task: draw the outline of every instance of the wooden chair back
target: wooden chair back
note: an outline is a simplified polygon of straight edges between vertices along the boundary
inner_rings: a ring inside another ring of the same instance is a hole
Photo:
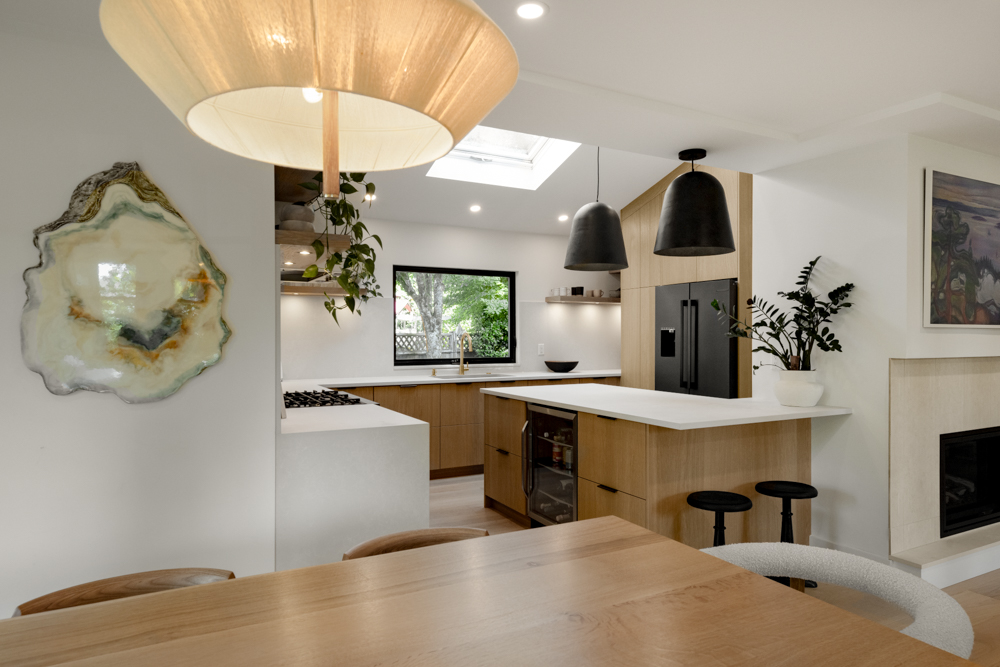
[[[394,552],[488,536],[488,531],[482,529],[457,527],[459,528],[433,528],[401,532],[372,539],[354,547],[344,554],[343,561]]]
[[[96,603],[150,593],[227,580],[235,578],[234,572],[224,570],[201,568],[186,568],[152,571],[120,576],[87,583],[68,588],[42,596],[18,606],[13,615],[14,617]]]

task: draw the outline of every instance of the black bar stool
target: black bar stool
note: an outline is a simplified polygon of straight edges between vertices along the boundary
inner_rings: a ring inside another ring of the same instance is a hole
[[[756,484],[755,489],[759,494],[782,499],[782,505],[781,542],[788,543],[794,543],[791,504],[792,499],[810,499],[818,496],[818,489],[808,484],[791,481],[766,481]],[[805,586],[814,588],[818,585],[813,581],[806,581]]]
[[[714,540],[712,546],[720,546],[725,544],[725,512],[743,512],[752,509],[752,502],[748,497],[735,493],[720,491],[700,491],[692,493],[687,496],[687,501],[690,506],[700,509],[715,512]]]

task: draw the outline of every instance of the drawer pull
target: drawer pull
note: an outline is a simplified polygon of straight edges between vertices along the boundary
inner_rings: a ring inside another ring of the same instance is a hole
[[[618,490],[608,486],[601,484],[597,484],[597,488],[613,493],[618,493]]]
[[[600,418],[608,420],[616,421],[619,419],[618,418],[602,415],[596,415]]]
[[[399,385],[399,388],[414,388],[418,386],[419,385],[413,384],[407,384],[405,385]]]
[[[505,450],[497,448],[496,450],[498,454],[504,455],[505,456],[509,456],[509,452]]]

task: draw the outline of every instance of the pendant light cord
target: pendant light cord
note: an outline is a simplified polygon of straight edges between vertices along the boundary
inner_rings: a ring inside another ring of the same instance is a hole
[[[597,194],[596,201],[600,202],[599,201],[600,181],[600,146],[597,147]]]

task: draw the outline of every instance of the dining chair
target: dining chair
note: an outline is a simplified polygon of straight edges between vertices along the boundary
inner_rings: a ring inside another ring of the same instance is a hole
[[[967,614],[956,600],[935,586],[911,574],[867,558],[830,549],[787,543],[743,543],[702,549],[702,551],[742,568],[766,577],[790,577],[813,580],[846,587],[876,596],[899,607],[915,619],[901,633],[966,659],[971,655],[974,642],[974,632]]]
[[[13,617],[22,616],[146,594],[227,580],[236,578],[234,573],[226,570],[199,568],[186,568],[151,571],[114,577],[82,584],[47,594],[20,605],[16,608]]]
[[[407,531],[386,535],[366,541],[350,549],[343,557],[344,561],[400,551],[488,536],[488,531],[482,529],[458,527],[454,528],[432,528]]]

